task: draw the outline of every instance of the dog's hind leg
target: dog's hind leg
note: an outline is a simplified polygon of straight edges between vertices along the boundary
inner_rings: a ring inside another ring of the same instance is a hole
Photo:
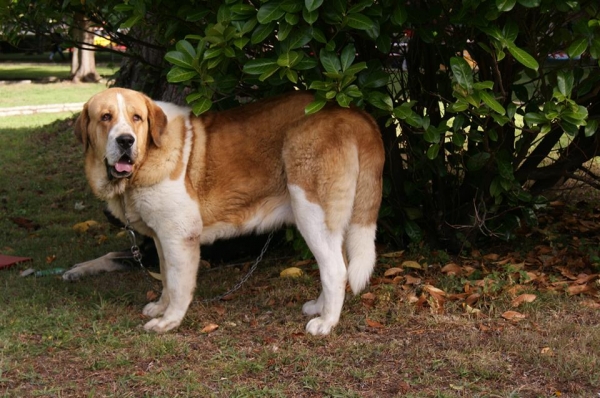
[[[111,252],[101,257],[86,262],[80,263],[75,265],[63,274],[62,278],[67,281],[74,281],[79,279],[84,276],[93,275],[103,272],[112,272],[125,270],[129,268],[127,265],[120,263],[115,260],[131,260],[132,258],[131,252],[127,251],[122,252]]]
[[[308,315],[321,315],[307,322],[306,330],[313,335],[324,335],[329,334],[332,328],[338,323],[345,297],[345,290],[347,278],[347,273],[342,251],[344,228],[338,228],[330,229],[326,222],[325,212],[321,206],[308,200],[303,190],[297,186],[289,185],[296,225],[318,263],[322,285],[322,291],[318,299],[307,302],[303,307],[303,312]]]

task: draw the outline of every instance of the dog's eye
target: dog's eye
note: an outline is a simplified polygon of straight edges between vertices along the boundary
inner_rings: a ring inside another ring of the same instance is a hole
[[[141,116],[140,116],[136,114],[133,115],[133,120],[137,122],[141,121],[142,120]]]
[[[102,121],[110,121],[112,119],[112,115],[110,113],[106,113],[102,115],[101,118]]]

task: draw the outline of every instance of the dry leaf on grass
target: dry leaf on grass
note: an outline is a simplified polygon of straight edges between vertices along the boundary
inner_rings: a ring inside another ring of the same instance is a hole
[[[515,311],[505,311],[501,316],[505,319],[511,321],[520,321],[526,318],[526,315],[523,314]]]
[[[462,267],[455,263],[449,263],[442,267],[441,272],[446,274],[449,275],[460,275],[462,272]]]
[[[400,251],[399,251],[387,253],[382,254],[381,257],[386,258],[396,258],[400,257],[404,254],[404,250]]]
[[[395,276],[403,272],[403,270],[402,268],[394,267],[385,271],[384,276],[386,277],[390,277]]]
[[[567,287],[567,291],[569,295],[575,295],[593,291],[593,289],[590,285],[586,284],[582,285],[577,285],[575,284]]]
[[[366,323],[368,327],[375,328],[379,328],[377,329],[384,328],[384,325],[379,322],[373,320],[367,319],[366,318]]]
[[[83,233],[94,227],[98,225],[98,222],[94,220],[89,220],[76,224],[72,227],[76,232]]]
[[[591,300],[584,300],[586,301],[582,301],[581,304],[586,307],[594,309],[600,309],[600,302],[598,302]]]
[[[362,295],[361,296],[361,300],[364,305],[368,307],[373,307],[376,299],[376,296],[372,293],[369,292]]]
[[[147,290],[146,297],[147,301],[153,301],[157,300],[159,296],[158,295],[154,290],[149,290],[148,292]]]
[[[403,262],[402,262],[401,266],[404,268],[423,269],[423,266],[417,262],[416,261],[408,260]]]
[[[160,273],[156,273],[154,272],[148,271],[148,274],[153,278],[157,280],[162,281],[162,275]]]
[[[540,352],[543,355],[549,356],[553,356],[554,354],[553,350],[549,347],[543,347]]]
[[[290,267],[281,271],[280,276],[282,278],[293,278],[300,277],[303,273],[303,272],[300,268],[294,267]]]
[[[470,295],[465,299],[465,303],[468,305],[472,305],[478,301],[481,296],[479,293],[474,293]]]
[[[421,279],[417,277],[414,277],[410,275],[406,275],[406,284],[409,285],[417,285],[421,283]]]
[[[513,308],[514,307],[517,307],[523,303],[528,302],[526,303],[530,303],[536,300],[537,296],[534,294],[521,294],[513,300],[511,304]]]
[[[210,323],[204,327],[201,331],[201,333],[209,334],[213,332],[219,328],[219,325],[212,323]]]

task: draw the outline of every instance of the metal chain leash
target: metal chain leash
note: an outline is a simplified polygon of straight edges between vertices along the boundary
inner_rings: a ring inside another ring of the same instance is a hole
[[[259,255],[255,260],[253,264],[245,275],[241,278],[239,282],[230,289],[224,293],[215,297],[208,299],[201,300],[204,303],[209,303],[219,301],[225,297],[235,292],[240,289],[245,282],[249,279],[256,269],[258,265],[262,260],[274,235],[274,230],[269,235]]]
[[[243,285],[252,275],[263,258],[274,235],[274,231],[269,234],[269,235],[260,253],[246,274],[241,278],[239,282],[230,289],[224,293],[209,299],[202,300],[203,303],[209,303],[218,301],[240,289]],[[131,245],[131,251],[133,258],[143,271],[150,283],[154,291],[155,281],[151,278],[150,271],[142,264],[142,255],[136,241],[136,236],[135,232],[130,225],[129,221],[126,217],[126,222],[125,229],[130,239]]]

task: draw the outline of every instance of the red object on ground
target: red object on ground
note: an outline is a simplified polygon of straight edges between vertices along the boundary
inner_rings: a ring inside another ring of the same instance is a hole
[[[5,269],[9,268],[14,265],[22,262],[31,261],[32,259],[27,257],[23,257],[9,256],[0,254],[0,269]]]

